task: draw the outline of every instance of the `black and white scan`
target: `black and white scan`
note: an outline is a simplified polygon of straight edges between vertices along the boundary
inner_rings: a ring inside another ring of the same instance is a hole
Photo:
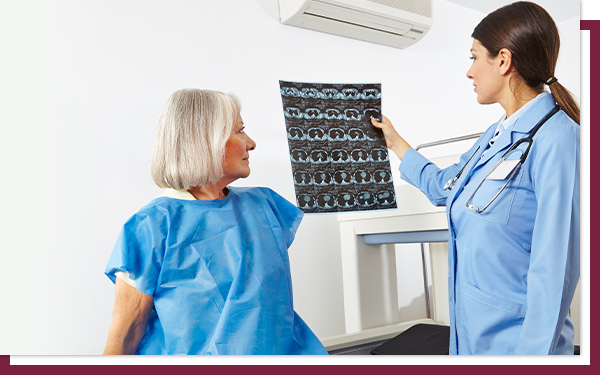
[[[339,84],[280,81],[280,89],[285,120],[297,207],[306,213],[333,213],[393,209],[397,207],[388,151],[382,131],[371,124],[370,119],[374,117],[379,120],[381,116],[381,84]]]

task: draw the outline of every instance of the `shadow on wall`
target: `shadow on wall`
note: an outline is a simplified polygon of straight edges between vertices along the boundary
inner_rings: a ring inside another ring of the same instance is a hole
[[[426,318],[425,294],[424,293],[413,299],[409,305],[399,308],[399,323],[407,322],[409,321]]]
[[[256,0],[256,1],[260,6],[268,15],[270,17],[279,23],[280,22],[279,9],[279,1],[277,0]]]

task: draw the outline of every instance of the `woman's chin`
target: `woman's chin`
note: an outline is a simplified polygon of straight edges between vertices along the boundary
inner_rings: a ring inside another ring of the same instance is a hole
[[[246,171],[243,173],[241,173],[239,178],[245,178],[249,177],[249,176],[251,172],[250,168],[248,167],[247,171]]]

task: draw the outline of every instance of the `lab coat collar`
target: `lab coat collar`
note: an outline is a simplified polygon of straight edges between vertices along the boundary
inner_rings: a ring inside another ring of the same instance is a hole
[[[497,154],[507,148],[517,140],[530,133],[540,120],[555,106],[553,95],[549,94],[540,98],[524,113],[518,118],[511,128],[502,133],[495,142],[485,154],[478,164],[478,165],[482,165]]]
[[[541,119],[549,112],[553,109],[556,104],[552,95],[549,94],[542,97],[517,120],[512,128],[512,132],[516,132],[529,134]]]
[[[479,142],[479,149],[475,153],[467,168],[463,173],[457,183],[461,188],[469,181],[471,174],[473,170],[478,168],[482,164],[479,160],[487,160],[491,154],[495,153],[492,149],[488,150],[482,158],[482,156],[487,146],[494,135],[498,122],[488,128],[484,134],[480,137]],[[460,192],[463,190],[455,188],[451,190],[450,197],[452,204]],[[448,213],[450,212],[450,209],[447,209]]]

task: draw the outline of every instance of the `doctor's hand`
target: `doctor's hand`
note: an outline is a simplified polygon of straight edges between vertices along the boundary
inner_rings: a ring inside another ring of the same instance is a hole
[[[375,118],[371,118],[372,125],[382,130],[385,137],[386,143],[389,149],[391,149],[401,160],[404,155],[411,147],[398,133],[391,122],[388,118],[382,115],[382,122],[378,122]]]

